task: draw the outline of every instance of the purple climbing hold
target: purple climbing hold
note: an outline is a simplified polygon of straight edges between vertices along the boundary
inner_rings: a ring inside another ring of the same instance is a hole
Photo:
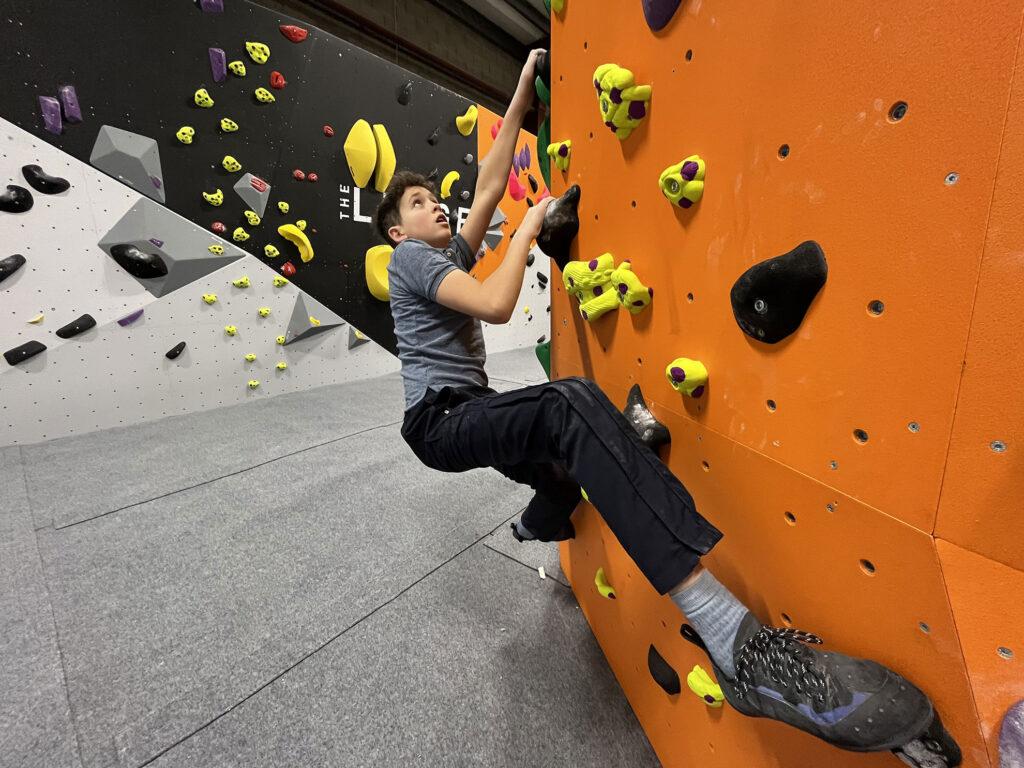
[[[529,144],[525,144],[522,151],[522,156],[520,164],[525,169],[531,167],[532,158]]]
[[[0,260],[0,283],[12,275],[26,263],[25,257],[20,254],[15,254]]]
[[[213,78],[215,82],[223,82],[227,77],[227,68],[226,55],[223,49],[212,47],[208,49],[209,60]]]
[[[628,286],[624,283],[619,283],[617,287],[620,294],[624,294],[628,292]]]
[[[629,117],[635,120],[639,120],[646,116],[646,109],[643,101],[631,101],[628,110]]]
[[[680,170],[680,175],[688,181],[692,181],[699,169],[697,162],[689,161],[684,164]]]
[[[1024,764],[1024,699],[1014,705],[1007,711],[1002,723],[999,741],[1000,768],[1021,768]]]
[[[598,265],[598,261],[596,258],[591,260],[588,263],[588,268],[592,271],[596,269]]]
[[[82,122],[83,119],[80,106],[74,86],[70,85],[62,85],[58,91],[58,97],[63,108],[64,117],[68,122],[75,123]]]
[[[165,242],[157,238],[149,238],[149,242],[158,248],[162,248]]]
[[[677,202],[680,207],[685,209],[691,207],[692,201],[687,198],[683,197]]]
[[[703,394],[705,390],[705,385],[700,385],[694,389],[692,393],[692,397],[696,398],[700,398]]]
[[[224,11],[223,0],[199,0],[200,7],[203,12],[210,13],[220,13]]]
[[[681,3],[681,0],[643,0],[643,10],[647,23],[652,31],[658,31],[664,28],[672,18]]]
[[[512,164],[513,169],[518,177],[521,172],[521,168],[519,162],[519,153],[513,155]]]
[[[674,366],[670,369],[670,371],[673,381],[679,383],[685,381],[686,377],[685,371],[681,368]]]
[[[568,157],[568,145],[562,143],[558,148],[557,152],[560,157]]]
[[[162,186],[162,182],[160,178],[153,176],[149,176],[151,182],[156,189],[160,189]]]
[[[63,129],[60,104],[56,98],[49,96],[39,96],[38,99],[44,123],[45,129],[54,134],[60,135]]]
[[[131,324],[140,318],[144,313],[144,309],[140,308],[126,316],[117,320],[118,324],[122,327],[125,327]]]
[[[593,291],[594,297],[599,296],[603,294],[603,287],[599,285],[595,286],[594,285]]]

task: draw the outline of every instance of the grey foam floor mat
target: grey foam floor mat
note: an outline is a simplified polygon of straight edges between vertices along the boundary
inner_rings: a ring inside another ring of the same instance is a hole
[[[485,546],[535,571],[542,566],[545,571],[545,577],[554,579],[566,587],[570,586],[567,578],[562,571],[560,563],[559,545],[555,542],[539,542],[535,541],[519,542],[511,535],[509,523],[520,518],[518,513],[484,540]]]

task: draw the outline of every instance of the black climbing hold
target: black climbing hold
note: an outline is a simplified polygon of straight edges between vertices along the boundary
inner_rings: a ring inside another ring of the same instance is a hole
[[[429,181],[435,181],[439,175],[439,170],[437,167],[434,167],[426,177]]]
[[[527,258],[527,262],[526,260],[527,267],[531,267],[534,263],[535,259],[533,252],[529,252]]]
[[[528,174],[528,181],[531,188],[532,192],[536,194],[539,190],[539,186],[538,182],[532,174]]]
[[[671,437],[668,428],[654,417],[647,406],[639,384],[634,383],[628,393],[626,406],[623,412],[627,420],[631,423],[641,440],[647,447],[656,452],[660,446],[671,442]]]
[[[745,334],[759,341],[770,344],[777,343],[797,330],[816,295],[825,284],[827,277],[827,266],[823,251],[815,241],[805,241],[789,252],[755,265],[746,271],[732,287],[730,296],[735,319]]]
[[[689,624],[683,623],[680,628],[680,633],[682,637],[703,650],[707,650],[706,646],[703,641],[694,629]]]
[[[570,248],[579,230],[578,206],[581,192],[579,185],[573,185],[565,194],[553,201],[546,209],[540,232],[536,241],[541,250],[555,261],[562,271],[570,260]]]
[[[17,365],[44,351],[47,347],[38,341],[33,340],[27,342],[4,353],[4,357],[11,366]]]
[[[538,338],[536,343],[538,344],[542,344],[545,342],[546,338],[546,334],[545,334],[543,335],[542,335]]]
[[[652,643],[649,648],[648,657],[648,666],[653,679],[670,695],[678,695],[681,690],[680,678],[676,672],[660,654]]]
[[[665,27],[674,15],[682,0],[643,0],[643,9],[646,20],[651,30],[658,31]]]
[[[14,254],[0,261],[0,283],[12,275],[26,263],[25,257],[20,254]]]
[[[63,178],[47,175],[39,165],[32,164],[21,167],[23,175],[32,188],[41,193],[50,195],[60,193],[66,191],[70,186],[70,182]]]
[[[411,100],[413,84],[412,81],[408,81],[398,89],[397,98],[398,103],[404,106],[409,104]]]
[[[56,335],[61,338],[66,339],[71,338],[95,326],[96,322],[92,316],[86,313],[70,323],[57,330]]]
[[[5,192],[0,195],[0,210],[10,213],[22,213],[31,209],[34,202],[33,198],[29,190],[17,185],[8,185]]]
[[[527,196],[526,200],[528,207],[528,208],[532,208],[535,204],[533,200]]]
[[[157,278],[167,275],[168,271],[165,263],[159,255],[150,254],[141,251],[133,244],[118,244],[111,247],[110,252],[116,263],[136,278],[145,279]]]
[[[167,352],[165,353],[165,357],[171,360],[173,360],[179,356],[186,346],[186,342],[179,342],[177,345]]]
[[[434,145],[438,144],[439,138],[439,128],[435,128],[427,140],[429,144]]]
[[[537,271],[537,279],[540,284],[542,288],[547,286],[548,280],[548,276],[542,272]]]

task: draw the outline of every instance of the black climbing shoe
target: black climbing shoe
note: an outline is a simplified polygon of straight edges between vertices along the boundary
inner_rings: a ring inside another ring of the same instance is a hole
[[[777,719],[844,749],[861,752],[891,750],[906,763],[917,768],[952,768],[961,764],[960,750],[942,725],[929,698],[905,678],[875,662],[809,647],[822,642],[817,636],[799,630],[765,627],[749,611],[742,621],[734,643],[735,678],[730,678],[713,663],[720,687],[729,703],[744,715]],[[909,753],[919,747],[930,755],[930,762]],[[686,632],[692,629],[684,625],[683,636],[702,646]]]
[[[513,537],[520,543],[528,541],[556,542],[575,538],[575,530],[571,521],[566,521],[565,525],[561,528],[554,538],[539,538],[527,539],[521,536],[518,531],[515,522],[510,523],[510,525]]]

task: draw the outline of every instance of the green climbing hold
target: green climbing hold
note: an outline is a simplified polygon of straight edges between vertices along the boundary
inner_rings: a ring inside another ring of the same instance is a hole
[[[546,117],[539,130],[537,136],[537,145],[538,161],[547,187],[551,189],[551,159],[548,154],[548,147],[550,143],[550,116]]]
[[[550,92],[539,75],[535,79],[535,89],[539,99],[546,105],[550,105]]]
[[[551,340],[537,344],[535,348],[536,355],[549,381],[551,380]]]

